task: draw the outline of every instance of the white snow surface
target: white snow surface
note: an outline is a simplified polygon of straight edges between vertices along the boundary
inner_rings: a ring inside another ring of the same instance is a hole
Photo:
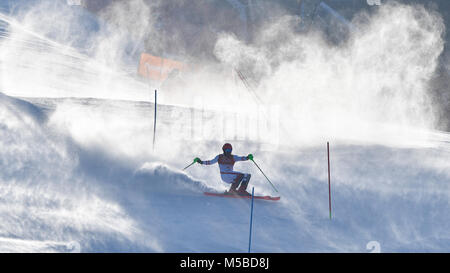
[[[0,251],[12,252],[67,252],[78,249],[83,252],[243,252],[247,250],[250,214],[250,200],[209,197],[202,194],[204,190],[222,191],[226,185],[220,181],[217,167],[195,165],[183,172],[182,168],[191,162],[192,156],[211,157],[220,151],[219,143],[211,150],[202,150],[200,142],[185,142],[177,154],[142,156],[138,148],[151,150],[151,137],[141,142],[139,134],[150,136],[150,126],[137,128],[129,124],[122,124],[123,145],[136,154],[131,156],[108,144],[119,137],[112,134],[97,135],[101,140],[86,139],[86,134],[77,135],[69,132],[86,121],[82,116],[89,115],[94,119],[94,112],[80,111],[78,118],[69,114],[70,120],[56,121],[59,109],[50,107],[50,100],[20,99],[0,95],[0,134]],[[448,136],[442,133],[433,133],[434,139],[429,141],[427,146],[398,148],[379,145],[331,143],[331,163],[332,219],[328,219],[328,197],[326,145],[304,148],[248,151],[244,142],[235,145],[235,152],[239,154],[254,153],[255,159],[279,189],[280,202],[255,201],[252,249],[256,252],[367,252],[366,243],[378,241],[383,252],[447,252],[450,241],[448,210],[450,189],[448,183],[450,172],[447,167],[449,153]],[[276,194],[251,162],[238,162],[235,168],[252,173],[251,187],[255,187],[255,194]],[[132,109],[136,102],[116,101],[101,101],[111,107],[116,106],[113,116],[124,116],[124,109]],[[93,108],[94,101],[69,99],[73,108],[77,101],[80,108]],[[85,124],[84,130],[96,130]],[[144,104],[145,108],[152,108],[150,103]],[[134,147],[133,142],[140,142],[139,147]],[[58,100],[60,106],[68,103]]]

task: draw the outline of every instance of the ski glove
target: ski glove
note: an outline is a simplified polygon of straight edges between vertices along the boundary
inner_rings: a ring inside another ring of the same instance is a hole
[[[251,154],[250,153],[247,157],[247,159],[252,160],[253,160],[253,155]]]
[[[200,164],[203,164],[203,160],[202,162],[197,156],[194,160],[194,162],[196,162]]]

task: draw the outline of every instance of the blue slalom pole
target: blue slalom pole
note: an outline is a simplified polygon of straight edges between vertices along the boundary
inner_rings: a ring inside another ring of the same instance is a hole
[[[252,223],[253,209],[254,193],[254,187],[252,187],[252,196],[251,207],[250,224],[249,242],[249,244],[248,252],[249,254],[251,250],[251,246],[252,230]]]

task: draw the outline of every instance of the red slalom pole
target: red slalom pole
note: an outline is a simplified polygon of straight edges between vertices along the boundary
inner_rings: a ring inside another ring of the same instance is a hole
[[[331,208],[331,188],[330,183],[331,185],[330,178],[330,157],[329,146],[329,142],[327,142],[327,149],[328,165],[328,181],[329,197],[329,216],[331,220],[332,215]]]
[[[153,141],[153,150],[154,152],[155,144],[156,127],[156,123],[157,107],[157,91],[155,88],[154,95],[154,120]]]

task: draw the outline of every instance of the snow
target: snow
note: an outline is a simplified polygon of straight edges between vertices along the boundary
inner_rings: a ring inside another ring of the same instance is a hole
[[[0,214],[2,251],[72,251],[64,248],[69,242],[78,242],[82,252],[127,251],[174,252],[246,252],[248,245],[250,200],[230,199],[204,196],[203,191],[225,190],[219,179],[217,166],[192,166],[185,172],[180,170],[190,162],[195,147],[183,149],[175,158],[167,157],[137,160],[132,157],[120,157],[113,151],[90,146],[52,124],[52,112],[27,101],[1,95],[1,135]],[[446,168],[450,146],[445,142],[437,141],[430,147],[400,148],[366,145],[331,144],[332,200],[332,219],[328,219],[328,197],[326,147],[299,148],[295,153],[278,151],[253,151],[255,159],[276,185],[282,198],[277,202],[256,200],[254,208],[252,249],[256,252],[366,252],[366,243],[377,240],[385,252],[400,252],[420,251],[447,252],[450,241],[448,209],[450,171]],[[251,186],[255,187],[255,194],[275,194],[258,170],[248,162],[243,162],[236,168],[252,172]],[[117,111],[130,108],[131,103],[116,101]],[[239,144],[234,149],[243,153],[245,145]],[[130,125],[129,136],[139,132]],[[92,105],[88,99],[83,101],[83,105]]]

